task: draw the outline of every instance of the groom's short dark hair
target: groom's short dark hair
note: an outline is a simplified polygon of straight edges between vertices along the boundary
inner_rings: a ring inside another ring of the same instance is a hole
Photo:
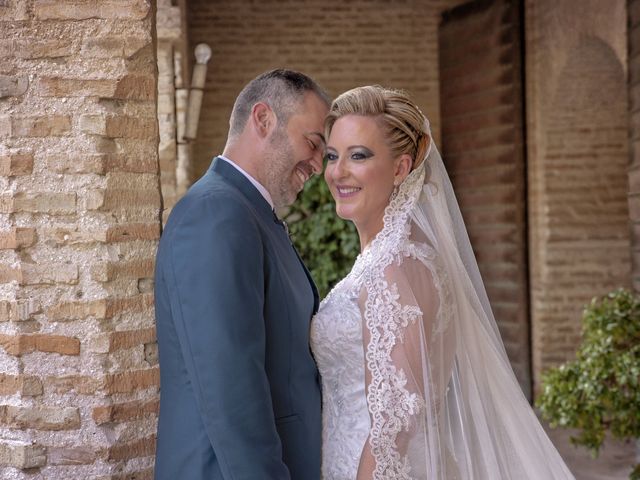
[[[254,105],[259,102],[263,102],[269,105],[276,115],[278,122],[285,125],[306,92],[313,92],[329,106],[330,99],[324,90],[310,77],[300,72],[286,69],[274,69],[260,75],[249,82],[239,94],[234,104],[230,119],[230,127],[229,136],[234,136],[240,134],[244,128]]]

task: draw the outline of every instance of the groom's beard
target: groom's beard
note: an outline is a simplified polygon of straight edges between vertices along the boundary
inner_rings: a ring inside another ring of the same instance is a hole
[[[294,157],[294,152],[284,129],[278,129],[273,135],[270,143],[271,149],[267,155],[265,168],[266,172],[265,177],[267,183],[265,186],[269,192],[276,208],[278,208],[291,205],[296,199],[298,192],[297,184],[295,180],[295,168],[297,164]]]

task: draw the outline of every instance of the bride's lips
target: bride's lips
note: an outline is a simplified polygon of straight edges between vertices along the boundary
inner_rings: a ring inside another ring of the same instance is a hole
[[[343,185],[337,185],[335,188],[339,198],[349,198],[354,196],[358,194],[361,189],[360,187],[356,187]]]

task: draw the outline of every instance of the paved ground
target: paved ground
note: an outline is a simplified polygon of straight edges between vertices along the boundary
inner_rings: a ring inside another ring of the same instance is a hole
[[[557,430],[547,429],[548,434],[558,448],[577,480],[627,480],[631,465],[640,461],[640,448],[636,449],[634,443],[629,443],[607,440],[597,459],[592,458],[586,449],[572,446],[569,441],[570,432]]]

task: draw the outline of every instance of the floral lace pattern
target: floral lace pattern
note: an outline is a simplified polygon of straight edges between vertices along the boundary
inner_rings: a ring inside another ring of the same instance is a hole
[[[387,479],[410,480],[410,469],[407,460],[399,454],[395,439],[402,429],[408,430],[410,418],[419,413],[425,401],[415,393],[410,393],[406,388],[407,379],[403,371],[397,369],[391,358],[391,353],[397,341],[402,341],[402,330],[423,315],[416,306],[401,306],[395,285],[389,285],[384,274],[386,268],[394,262],[399,264],[403,256],[402,247],[407,245],[410,229],[408,220],[411,209],[417,200],[424,178],[424,169],[420,168],[409,175],[401,185],[385,210],[383,228],[372,242],[369,252],[378,261],[370,261],[363,280],[367,296],[364,315],[365,323],[371,335],[365,357],[372,378],[368,388],[367,397],[372,420],[370,440],[372,454],[376,461],[373,479]]]
[[[438,280],[439,270],[435,252],[429,245],[412,242],[409,238],[410,232],[409,214],[423,187],[424,169],[417,169],[406,178],[386,208],[383,228],[371,243],[358,257],[349,275],[338,284],[323,301],[311,327],[311,345],[322,377],[323,393],[323,479],[328,480],[355,480],[362,450],[368,437],[376,463],[374,479],[408,480],[412,477],[410,465],[397,449],[397,435],[410,428],[411,421],[421,414],[424,407],[422,395],[408,390],[405,372],[393,363],[391,356],[394,346],[404,341],[405,329],[421,319],[422,313],[417,305],[403,305],[396,284],[385,279],[385,269],[391,265],[401,265],[405,258],[417,259],[432,272],[440,297],[445,293]],[[363,290],[366,294],[363,317],[358,302],[359,296]],[[365,392],[365,364],[371,375],[369,386]],[[363,328],[367,329],[370,337],[365,349],[363,345]],[[439,318],[438,324],[446,323],[446,318]]]
[[[320,308],[311,325],[311,345],[322,378],[323,408],[322,475],[325,480],[354,480],[357,474],[357,470],[362,450],[370,431],[370,421],[365,392],[365,373],[363,343],[362,320],[358,302],[358,286],[353,283],[351,274],[333,289],[323,301]]]

